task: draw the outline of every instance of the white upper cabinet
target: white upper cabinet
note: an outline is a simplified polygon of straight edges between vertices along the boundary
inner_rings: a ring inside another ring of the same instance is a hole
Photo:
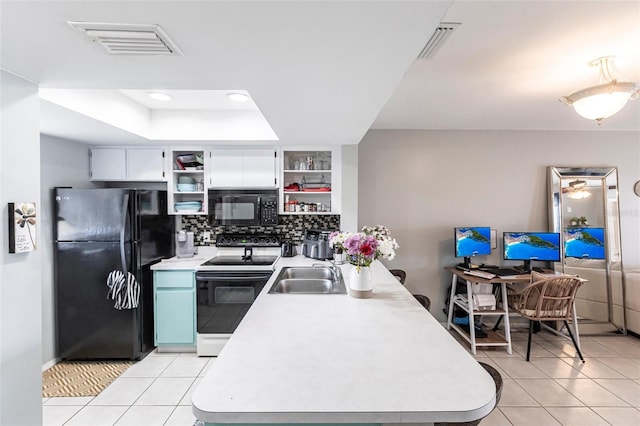
[[[90,151],[90,178],[97,181],[106,180],[126,180],[127,167],[126,166],[126,148],[92,148]]]
[[[209,187],[276,187],[276,165],[275,148],[214,148],[209,150]]]
[[[243,165],[242,150],[236,149],[215,148],[209,151],[209,160],[210,180],[209,182],[211,187],[239,187],[243,186]]]
[[[90,151],[90,178],[94,181],[136,181],[159,182],[166,181],[166,160],[165,156],[166,149],[163,147],[93,147]]]
[[[166,181],[166,157],[164,148],[127,148],[127,180],[132,181]]]

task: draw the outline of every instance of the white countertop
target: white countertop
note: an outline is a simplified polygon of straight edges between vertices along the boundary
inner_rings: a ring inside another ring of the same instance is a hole
[[[346,295],[267,294],[278,271],[272,277],[194,393],[192,399],[194,415],[199,419],[211,423],[270,423],[349,422],[406,423],[473,420],[488,415],[495,403],[495,386],[493,380],[477,362],[413,297],[379,262],[373,264],[373,298],[356,299]],[[278,266],[309,265],[313,260],[299,256],[280,259]]]
[[[151,266],[151,270],[160,271],[183,270],[204,270],[208,268],[201,266],[203,263],[216,256],[220,251],[216,246],[198,246],[197,252],[193,257],[187,258],[182,258],[174,257],[163,260]],[[253,249],[253,255],[257,256],[262,255],[270,255],[272,256],[279,255],[279,248],[265,248],[257,247]],[[243,247],[237,248],[224,248],[224,254],[227,255],[233,254],[239,256],[243,255]],[[247,268],[242,265],[235,266],[225,266],[225,270],[242,270]],[[279,266],[277,261],[274,267]]]
[[[151,266],[151,270],[158,270],[162,271],[167,270],[196,270],[198,266],[215,256],[217,252],[217,248],[214,246],[200,246],[197,248],[197,252],[193,257],[187,258],[182,258],[174,257],[162,260],[162,261]]]

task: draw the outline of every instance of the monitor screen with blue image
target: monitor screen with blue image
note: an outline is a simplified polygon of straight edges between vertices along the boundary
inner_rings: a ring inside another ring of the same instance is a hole
[[[490,235],[491,231],[490,227],[457,227],[454,229],[455,239],[455,257],[465,257],[465,264],[470,268],[470,258],[476,256],[486,256],[491,254],[491,248]]]
[[[530,261],[560,261],[560,234],[548,232],[503,232],[503,238],[504,260],[519,260],[524,261],[524,270],[530,271]]]
[[[584,227],[571,227],[564,230],[564,253],[565,257],[585,259],[605,259],[604,228]]]

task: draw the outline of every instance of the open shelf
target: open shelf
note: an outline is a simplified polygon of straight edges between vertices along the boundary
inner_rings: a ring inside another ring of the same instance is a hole
[[[207,197],[204,188],[205,175],[204,164],[205,158],[203,149],[191,149],[180,147],[171,150],[171,171],[168,183],[168,208],[170,214],[207,214]],[[200,160],[202,165],[200,166],[185,166],[179,159],[192,156]],[[194,184],[197,189],[193,191],[178,191],[178,183]],[[193,204],[183,204],[185,203],[198,203],[200,208],[193,208]],[[186,178],[190,178],[188,182],[183,181]],[[199,184],[201,188],[197,188]]]
[[[336,160],[334,151],[330,150],[284,150],[282,157],[282,168],[280,214],[335,214],[335,199],[333,193],[337,184],[333,168]],[[287,190],[286,187],[295,184],[308,190]],[[315,188],[328,188],[331,190],[312,190]]]

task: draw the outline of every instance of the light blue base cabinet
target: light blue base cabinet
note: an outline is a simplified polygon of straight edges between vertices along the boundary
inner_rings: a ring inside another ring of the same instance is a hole
[[[157,347],[168,346],[183,346],[196,344],[196,312],[195,271],[182,271],[154,271],[154,311],[155,343]]]

